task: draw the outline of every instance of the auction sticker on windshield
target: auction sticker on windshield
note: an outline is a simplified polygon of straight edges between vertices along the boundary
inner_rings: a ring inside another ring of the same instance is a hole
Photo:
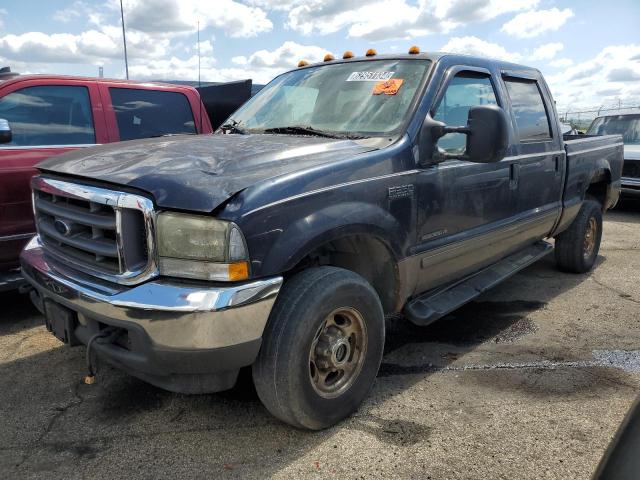
[[[388,95],[396,95],[403,83],[404,79],[389,79],[391,80],[377,82],[373,90],[373,95],[379,95],[383,94]]]
[[[376,82],[389,80],[394,74],[394,72],[386,71],[377,71],[375,72],[355,72],[351,73],[347,79],[347,81],[374,81]]]

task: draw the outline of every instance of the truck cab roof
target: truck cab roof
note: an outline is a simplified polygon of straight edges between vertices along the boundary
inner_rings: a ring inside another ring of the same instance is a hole
[[[348,58],[337,58],[331,61],[311,63],[300,68],[305,68],[316,67],[321,65],[352,62],[372,61],[379,60],[428,60],[436,63],[445,58],[453,63],[462,65],[471,63],[491,70],[495,68],[499,68],[504,70],[535,73],[540,74],[539,70],[531,67],[495,59],[463,54],[442,52],[424,52],[426,53],[411,54],[407,53],[397,54],[377,54],[369,56],[355,56]]]

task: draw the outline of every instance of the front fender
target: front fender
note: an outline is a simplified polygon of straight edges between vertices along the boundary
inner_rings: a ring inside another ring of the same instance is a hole
[[[348,202],[328,206],[299,217],[289,222],[273,242],[261,261],[260,274],[265,275],[280,273],[290,270],[307,255],[321,245],[341,237],[358,234],[372,236],[383,242],[397,259],[402,257],[402,251],[406,247],[405,243],[408,238],[407,229],[401,222],[384,209],[375,205],[361,202]]]

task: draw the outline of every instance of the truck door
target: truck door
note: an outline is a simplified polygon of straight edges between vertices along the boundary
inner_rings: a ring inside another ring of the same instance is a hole
[[[521,72],[503,72],[503,80],[512,112],[518,154],[514,158],[516,173],[514,180],[514,194],[515,218],[521,226],[522,231],[529,234],[521,239],[525,243],[532,239],[544,237],[551,231],[560,212],[565,168],[565,156],[558,124],[551,120],[557,118],[546,87],[541,78],[523,77]]]
[[[512,169],[508,160],[492,163],[475,163],[458,160],[448,160],[422,169],[418,175],[418,208],[416,254],[413,258],[416,275],[417,293],[431,289],[479,269],[501,256],[507,248],[504,233],[513,212],[512,204],[513,192],[511,187]],[[487,69],[455,66],[448,70],[431,109],[432,117],[450,126],[466,125],[469,110],[472,106],[490,104],[501,104],[501,96],[497,94],[495,80]],[[464,152],[466,140],[463,134],[449,134],[439,139],[438,146],[449,152]]]
[[[35,233],[31,205],[30,179],[36,172],[34,165],[50,157],[79,147],[92,145],[103,141],[104,126],[98,93],[91,82],[87,84],[72,80],[57,80],[44,84],[42,79],[25,81],[9,85],[0,91],[0,118],[7,120],[12,131],[12,142],[0,145],[0,270],[16,266],[19,252],[27,239]]]

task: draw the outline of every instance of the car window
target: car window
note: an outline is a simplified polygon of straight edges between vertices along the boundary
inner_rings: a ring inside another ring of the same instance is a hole
[[[619,134],[623,136],[623,140],[625,144],[640,145],[640,115],[611,115],[613,116],[600,117],[595,119],[587,132],[590,135],[600,135]]]
[[[489,76],[470,72],[463,72],[456,75],[450,82],[435,112],[434,119],[442,122],[449,126],[466,126],[469,111],[471,107],[480,105],[497,104],[495,93]],[[466,144],[466,138],[465,134],[452,133],[444,136],[438,142],[439,147],[451,153],[460,153],[464,151]]]
[[[8,121],[12,130],[12,142],[0,146],[39,146],[95,144],[95,135],[88,89],[82,86],[55,86],[38,86],[22,88],[0,98],[0,117]]]
[[[520,141],[528,141],[545,140],[551,138],[550,125],[548,117],[540,91],[535,81],[516,79],[505,79],[505,82],[518,129]]]
[[[192,110],[187,97],[181,93],[164,91],[120,88],[109,88],[121,140],[128,140],[153,137],[171,134],[196,133],[195,123]]]

